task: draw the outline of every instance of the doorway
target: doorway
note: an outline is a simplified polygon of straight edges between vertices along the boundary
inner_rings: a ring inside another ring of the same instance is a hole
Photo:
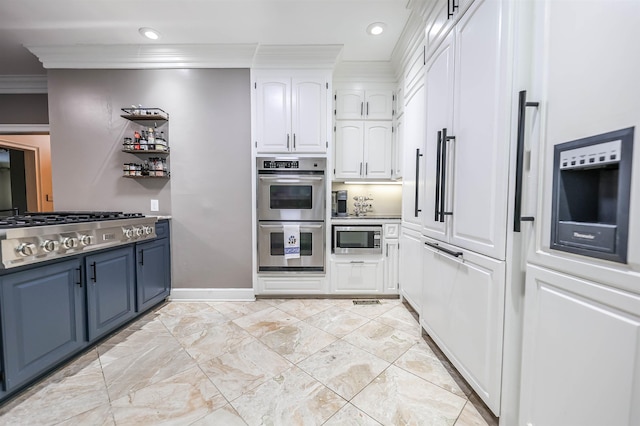
[[[22,214],[27,211],[34,212],[53,211],[53,202],[51,168],[50,141],[49,134],[20,134],[8,135],[0,134],[0,216],[7,216],[15,214]]]

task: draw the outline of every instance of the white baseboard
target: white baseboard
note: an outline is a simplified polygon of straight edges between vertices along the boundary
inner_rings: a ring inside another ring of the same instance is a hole
[[[174,301],[255,301],[255,296],[253,288],[172,288],[170,293],[169,300]]]

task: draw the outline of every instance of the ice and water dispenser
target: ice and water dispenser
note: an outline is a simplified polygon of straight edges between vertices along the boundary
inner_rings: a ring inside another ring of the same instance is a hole
[[[634,127],[556,145],[554,153],[554,167],[551,235],[551,248],[617,262],[626,263],[627,255],[632,158]]]

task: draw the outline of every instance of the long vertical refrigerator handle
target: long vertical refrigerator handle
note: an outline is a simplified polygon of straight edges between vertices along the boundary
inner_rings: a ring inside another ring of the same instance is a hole
[[[441,166],[442,144],[442,131],[437,131],[437,152],[436,157],[435,190],[435,204],[434,221],[439,221],[440,213],[440,196],[441,174]]]
[[[423,154],[420,153],[420,149],[418,147],[416,150],[416,164],[415,171],[416,169],[415,175],[416,173],[415,180],[415,199],[414,216],[418,218],[418,214],[422,210],[418,208],[419,196],[419,174],[420,162],[420,158]]]
[[[539,107],[539,102],[526,102],[526,91],[524,90],[519,92],[517,141],[516,166],[514,212],[514,219],[513,228],[514,232],[521,232],[521,226],[522,192],[523,182],[523,165],[524,147],[525,131],[526,107]]]

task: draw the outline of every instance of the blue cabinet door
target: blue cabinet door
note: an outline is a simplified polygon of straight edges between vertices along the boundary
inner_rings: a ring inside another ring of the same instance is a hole
[[[87,309],[89,340],[92,341],[115,329],[135,316],[135,302],[134,286],[135,282],[134,253],[133,245],[90,255],[85,258],[87,290]]]
[[[139,312],[143,311],[151,307],[165,299],[169,295],[170,287],[170,259],[169,238],[162,238],[148,242],[137,244],[136,261],[137,259],[137,308]]]
[[[75,259],[0,276],[1,317],[3,336],[3,353],[6,379],[5,381],[6,391],[10,391],[50,369],[54,365],[86,346],[84,311],[84,289],[82,285],[81,263],[79,259]]]

